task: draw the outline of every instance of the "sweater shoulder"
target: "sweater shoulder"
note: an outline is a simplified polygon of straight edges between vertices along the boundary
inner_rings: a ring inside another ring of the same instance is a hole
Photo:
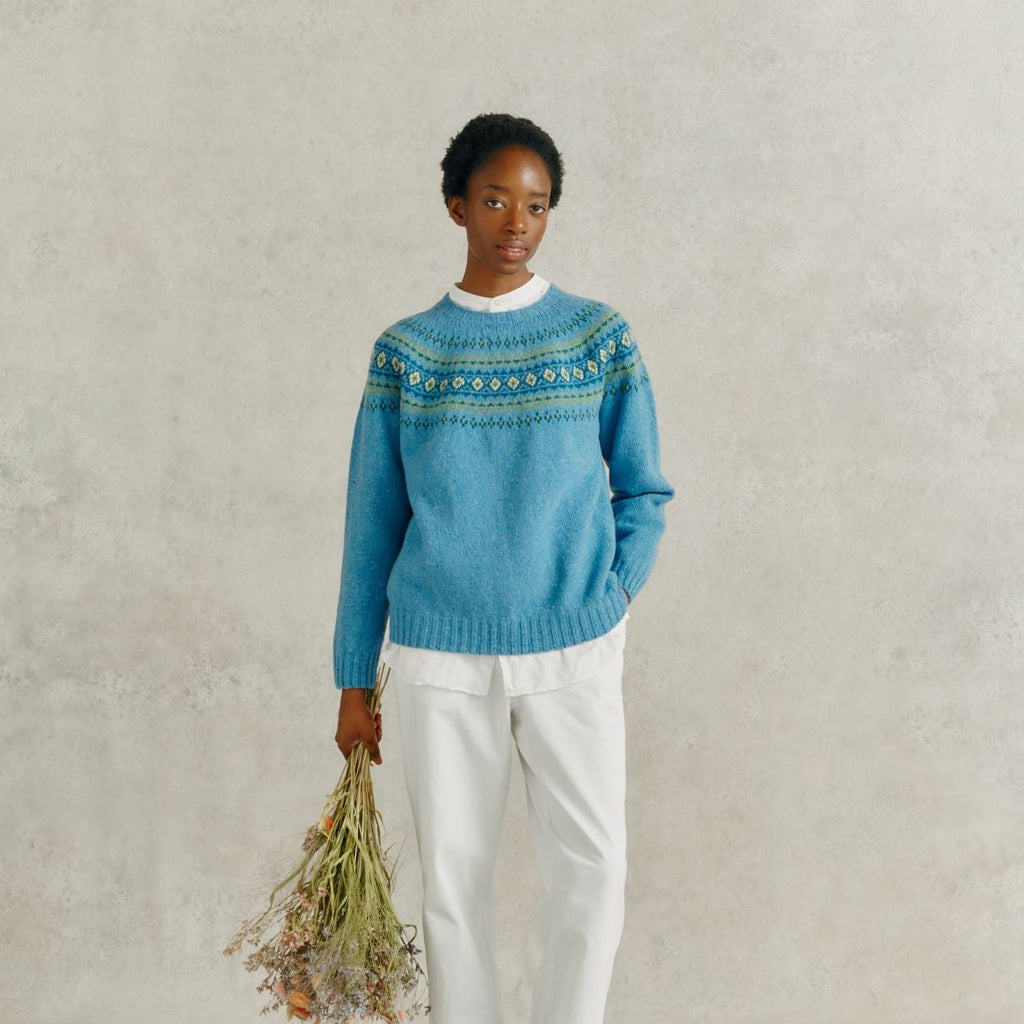
[[[590,324],[601,324],[609,329],[619,331],[628,329],[628,322],[619,310],[606,302],[595,298],[580,295],[563,290],[553,285],[551,287],[557,301],[558,314],[567,320]]]
[[[426,309],[403,317],[390,324],[380,332],[376,340],[375,348],[383,344],[400,342],[405,338],[428,334],[443,322],[443,314],[439,314],[440,309],[446,304],[443,298],[432,306]]]
[[[552,285],[552,289],[565,309],[574,313],[582,312],[584,313],[592,311],[596,313],[620,315],[616,309],[607,303],[595,298],[572,293]]]
[[[615,307],[601,300],[568,292],[562,291],[559,297],[559,307],[563,323],[578,331],[588,347],[598,349],[611,341],[614,349],[615,344],[619,339],[633,335],[630,326],[624,315]]]

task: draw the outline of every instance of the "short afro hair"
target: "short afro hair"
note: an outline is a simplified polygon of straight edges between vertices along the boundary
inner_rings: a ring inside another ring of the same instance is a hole
[[[496,152],[509,146],[519,146],[535,152],[546,164],[552,183],[549,208],[555,207],[561,196],[564,169],[561,156],[550,136],[530,120],[506,114],[480,114],[469,121],[456,136],[452,138],[441,164],[442,172],[442,191],[446,205],[454,196],[465,197],[469,177]]]

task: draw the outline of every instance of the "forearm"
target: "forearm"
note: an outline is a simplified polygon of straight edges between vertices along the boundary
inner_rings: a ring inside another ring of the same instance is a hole
[[[660,538],[665,528],[664,505],[674,497],[674,490],[661,472],[656,410],[650,382],[637,353],[630,353],[630,362],[613,370],[602,406],[600,427],[602,450],[608,466],[612,511],[615,523],[616,549],[612,567],[621,585],[632,598],[644,585],[654,565]]]
[[[344,546],[333,647],[334,677],[337,688],[372,688],[388,612],[387,582],[405,536],[411,513],[401,461],[397,401],[378,397],[387,390],[369,384],[355,424],[350,461],[345,518]]]

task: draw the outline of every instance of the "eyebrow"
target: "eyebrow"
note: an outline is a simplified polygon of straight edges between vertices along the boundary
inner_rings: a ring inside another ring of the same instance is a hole
[[[488,188],[503,192],[507,192],[511,191],[507,187],[497,184],[487,184],[482,186],[482,188]],[[528,194],[537,197],[548,197],[550,193],[542,191],[535,191]]]

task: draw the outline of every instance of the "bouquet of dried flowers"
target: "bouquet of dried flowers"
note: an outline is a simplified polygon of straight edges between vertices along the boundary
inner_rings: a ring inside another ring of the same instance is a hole
[[[411,1014],[425,1012],[425,979],[410,932],[398,919],[391,901],[392,879],[381,844],[381,819],[374,802],[369,754],[363,743],[351,750],[346,767],[317,822],[305,834],[302,860],[272,891],[267,909],[253,921],[245,921],[223,953],[237,953],[246,942],[259,947],[244,960],[246,970],[266,972],[258,990],[273,995],[263,1013],[284,1007],[289,1019],[294,1017],[320,1024],[351,1024],[358,1019],[379,1019],[391,1024],[405,1024]],[[388,670],[379,668],[369,704],[371,715],[378,713]],[[276,902],[279,893],[291,886],[288,895]]]

